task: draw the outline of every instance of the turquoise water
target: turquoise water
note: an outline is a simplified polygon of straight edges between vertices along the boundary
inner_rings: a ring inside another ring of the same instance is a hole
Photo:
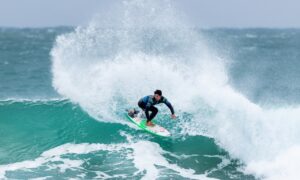
[[[146,173],[139,170],[132,161],[132,157],[135,151],[139,151],[137,146],[144,146],[142,154],[137,154],[141,161],[145,160],[158,152],[147,152],[148,150],[157,151],[163,151],[162,156],[167,159],[168,163],[173,164],[181,168],[182,172],[188,169],[193,169],[189,176],[179,175],[171,165],[164,167],[159,167],[161,170],[161,179],[168,178],[190,179],[194,174],[209,174],[209,176],[223,179],[238,178],[243,178],[254,179],[236,170],[241,164],[236,160],[232,160],[224,150],[217,146],[212,138],[201,136],[192,136],[170,139],[165,139],[149,135],[140,130],[119,124],[103,123],[97,121],[84,112],[81,108],[65,100],[29,101],[10,101],[1,101],[0,105],[1,109],[1,143],[0,164],[1,177],[23,179],[45,177],[52,179],[63,178],[72,178],[76,177],[87,179],[108,177],[107,178],[118,178],[123,177],[135,179],[141,179]],[[158,160],[154,160],[157,165],[163,163]],[[120,148],[115,151],[113,146]],[[195,180],[200,177],[194,175]],[[144,168],[150,168],[146,164]],[[65,150],[55,150],[61,148]],[[47,151],[48,155],[43,155]],[[80,160],[80,164],[75,162]]]
[[[297,170],[299,160],[300,140],[299,124],[300,83],[300,29],[228,29],[223,28],[209,29],[194,29],[169,4],[152,1],[146,4],[128,3],[120,7],[120,16],[107,20],[110,15],[103,15],[95,19],[86,27],[29,28],[21,29],[0,27],[0,179],[29,179],[33,178],[54,179],[252,179],[299,179]],[[126,108],[135,107],[139,97],[150,94],[158,88],[163,90],[163,94],[171,101],[175,108],[178,119],[170,120],[168,109],[164,106],[158,106],[160,111],[156,121],[172,132],[172,138],[160,138],[140,130],[127,120],[124,114]]]

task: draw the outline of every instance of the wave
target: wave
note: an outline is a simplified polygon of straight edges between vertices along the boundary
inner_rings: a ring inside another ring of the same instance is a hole
[[[78,104],[93,117],[100,121],[119,123],[124,123],[123,116],[119,115],[127,108],[135,106],[138,99],[144,95],[150,94],[156,89],[162,89],[164,94],[174,105],[179,118],[176,127],[180,130],[179,134],[188,136],[207,135],[213,137],[220,146],[229,152],[232,157],[237,158],[246,164],[245,172],[254,173],[258,178],[275,179],[287,177],[293,180],[296,168],[294,163],[286,167],[286,160],[292,158],[299,158],[295,152],[299,145],[300,134],[297,130],[300,126],[298,119],[300,112],[299,107],[285,107],[274,109],[263,108],[247,99],[244,95],[234,89],[228,82],[227,66],[230,60],[223,59],[210,48],[206,46],[205,38],[199,36],[185,20],[171,5],[170,1],[144,1],[125,1],[120,7],[118,16],[111,16],[103,16],[96,18],[86,27],[78,27],[74,32],[59,36],[51,53],[52,59],[53,86],[63,96]],[[165,108],[161,107],[163,113],[167,113]]]

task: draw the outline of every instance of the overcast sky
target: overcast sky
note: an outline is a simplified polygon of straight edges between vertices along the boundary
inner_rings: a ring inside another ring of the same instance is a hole
[[[179,10],[184,12],[197,26],[202,27],[277,27],[281,28],[288,27],[295,27],[300,28],[300,0],[174,0],[175,5]],[[0,0],[0,26],[19,27],[39,27],[50,26],[69,25],[74,26],[87,24],[90,19],[97,13],[108,9],[121,0]]]

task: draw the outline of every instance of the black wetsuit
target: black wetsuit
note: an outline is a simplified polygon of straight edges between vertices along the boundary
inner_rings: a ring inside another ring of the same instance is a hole
[[[165,97],[161,96],[161,99],[158,101],[156,101],[153,95],[148,95],[150,96],[146,96],[140,99],[138,103],[138,106],[145,111],[145,113],[147,118],[147,122],[151,121],[156,115],[158,111],[158,110],[154,105],[162,103],[166,104],[170,110],[172,114],[174,114],[174,110],[172,105],[171,104]],[[151,111],[151,113],[149,116],[149,111]]]

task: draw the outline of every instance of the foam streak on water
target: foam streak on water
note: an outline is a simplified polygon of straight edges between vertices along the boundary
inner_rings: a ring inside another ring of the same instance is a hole
[[[190,169],[185,169],[175,164],[170,164],[163,155],[165,152],[155,143],[147,141],[140,141],[136,142],[132,142],[120,144],[90,144],[86,143],[78,144],[67,143],[44,152],[41,156],[33,160],[29,160],[5,165],[0,165],[0,178],[8,178],[7,174],[14,172],[16,174],[21,173],[19,174],[25,173],[29,177],[35,174],[29,172],[35,172],[39,170],[43,175],[41,178],[46,178],[54,172],[58,173],[67,177],[71,174],[71,177],[86,178],[91,178],[91,173],[97,175],[92,178],[110,179],[108,178],[129,178],[132,174],[136,177],[140,176],[144,179],[154,179],[165,176],[172,177],[172,173],[176,177],[195,179],[214,179],[201,175],[195,174],[195,171]],[[89,164],[87,165],[88,159],[79,159],[79,158],[89,154],[95,154],[99,159],[102,156],[106,156],[107,162],[99,166],[94,166],[98,169],[87,171]],[[116,153],[122,157],[116,158],[115,156]],[[133,163],[133,167],[129,166]]]

